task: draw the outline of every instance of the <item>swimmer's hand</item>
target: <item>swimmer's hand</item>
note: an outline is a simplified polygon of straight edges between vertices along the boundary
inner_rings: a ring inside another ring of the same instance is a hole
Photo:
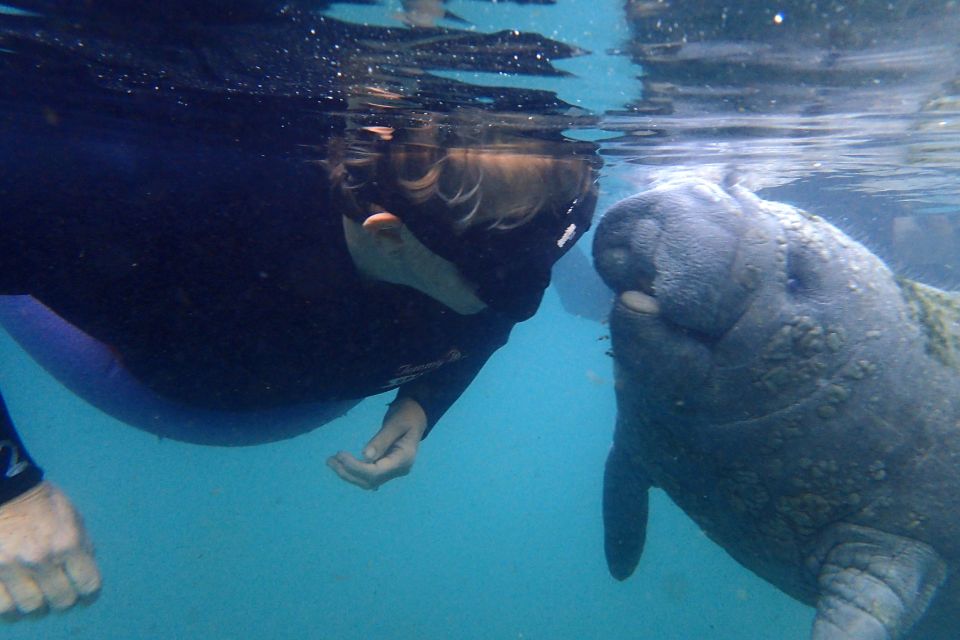
[[[374,490],[389,480],[406,475],[410,472],[422,437],[427,425],[427,416],[418,402],[404,397],[393,402],[386,413],[381,430],[374,436],[363,449],[363,462],[344,450],[327,459],[327,464],[343,479],[364,489]]]
[[[93,551],[80,518],[67,497],[55,486],[45,481],[27,492],[0,506],[0,614],[7,618],[15,618],[18,614],[41,613],[51,609],[60,610],[69,608],[82,599],[89,599],[99,591],[101,583],[100,573],[93,559]]]

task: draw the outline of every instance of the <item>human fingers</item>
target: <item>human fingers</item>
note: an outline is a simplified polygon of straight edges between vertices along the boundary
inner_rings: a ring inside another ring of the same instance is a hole
[[[25,615],[39,610],[45,605],[45,596],[30,571],[17,564],[8,564],[0,568],[0,582],[2,582],[13,602],[15,611]]]
[[[381,485],[396,478],[408,475],[412,469],[417,447],[403,446],[399,444],[405,437],[389,449],[386,454],[374,462],[369,464],[365,469],[370,476],[371,481]]]
[[[378,432],[366,445],[363,450],[363,455],[367,462],[373,462],[384,456],[396,442],[402,438],[410,429],[412,425],[400,420],[392,420],[388,418]]]
[[[371,463],[360,460],[348,454],[336,461],[339,468],[335,469],[340,477],[355,485],[368,490],[375,490],[388,481],[408,474],[413,464],[398,454],[391,454]]]
[[[342,452],[332,458],[330,465],[338,474],[341,478],[364,489],[375,490],[387,481],[407,474],[412,466],[412,461],[408,452],[395,449],[389,454],[372,463],[359,460],[348,453]]]
[[[64,493],[45,480],[32,489],[0,506],[0,584],[4,585],[0,597],[0,612],[15,619],[17,615],[44,611],[49,609],[63,609],[74,605],[80,596],[94,595],[100,586],[100,576],[92,557],[92,550],[80,517]]]
[[[76,603],[78,595],[74,587],[61,566],[55,565],[47,565],[36,568],[36,581],[50,607],[56,610],[61,610],[71,607]]]
[[[16,612],[15,602],[2,582],[0,582],[0,617],[9,617]]]
[[[427,417],[419,403],[409,398],[397,398],[390,406],[384,418],[382,426],[376,435],[368,442],[363,451],[364,458],[369,462],[374,462],[389,454],[396,447],[413,447],[413,456],[427,425]]]
[[[342,451],[327,459],[327,465],[342,479],[361,488],[374,491],[376,487],[372,485],[364,474],[358,473],[357,469],[359,465],[364,464],[347,452]]]
[[[71,582],[80,596],[87,597],[92,596],[100,590],[102,582],[101,574],[91,554],[86,551],[79,550],[67,554],[64,560],[64,569]]]

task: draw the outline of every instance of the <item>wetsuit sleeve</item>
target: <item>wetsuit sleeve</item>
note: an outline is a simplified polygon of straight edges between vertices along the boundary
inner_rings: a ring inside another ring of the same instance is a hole
[[[2,396],[0,394],[0,504],[6,503],[39,484],[43,479],[43,472],[33,461],[24,447],[14,427]]]
[[[419,403],[427,416],[427,427],[423,435],[425,439],[437,422],[466,389],[492,354],[506,343],[514,323],[500,320],[496,325],[490,328],[488,340],[460,361],[450,364],[399,387],[397,398],[409,398]]]

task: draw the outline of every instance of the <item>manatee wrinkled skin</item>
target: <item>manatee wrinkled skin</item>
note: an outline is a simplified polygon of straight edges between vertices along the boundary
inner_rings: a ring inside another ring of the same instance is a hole
[[[644,546],[649,488],[661,487],[706,533],[740,563],[795,598],[816,607],[814,640],[955,640],[960,637],[960,493],[960,305],[950,293],[896,278],[880,259],[822,219],[784,204],[765,201],[735,184],[720,185],[695,177],[671,179],[615,205],[600,222],[593,247],[597,270],[618,295],[610,319],[617,380],[618,420],[604,479],[605,545],[610,572],[621,581],[634,571]]]

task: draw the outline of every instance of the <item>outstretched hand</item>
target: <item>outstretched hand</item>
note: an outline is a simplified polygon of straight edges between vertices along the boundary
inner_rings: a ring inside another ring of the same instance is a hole
[[[93,558],[93,551],[80,518],[67,497],[55,486],[45,481],[24,494],[0,506],[0,613],[7,617],[52,609],[59,610],[71,607],[81,599],[95,595],[100,589],[101,577]]]
[[[343,479],[364,489],[375,490],[381,485],[390,480],[408,474],[413,466],[420,442],[427,425],[427,417],[421,406],[416,401],[406,398],[397,400],[391,404],[385,416],[382,427],[363,449],[364,460],[359,460],[347,451],[341,451],[327,460],[327,464]]]

